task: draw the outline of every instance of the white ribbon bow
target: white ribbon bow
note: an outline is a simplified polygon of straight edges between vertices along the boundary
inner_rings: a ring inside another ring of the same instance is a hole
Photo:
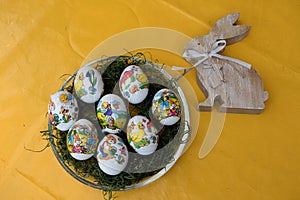
[[[188,68],[179,67],[175,66],[172,67],[172,70],[185,70],[189,71],[190,69],[195,68],[200,64],[207,60],[208,59],[214,57],[230,61],[234,62],[242,66],[248,68],[246,69],[251,69],[251,64],[247,63],[237,59],[231,57],[225,56],[218,54],[221,51],[226,47],[226,41],[224,40],[219,40],[213,44],[212,49],[210,52],[206,53],[200,53],[194,50],[186,50],[188,51],[184,52],[183,57],[199,58],[203,58],[198,61],[192,67]]]

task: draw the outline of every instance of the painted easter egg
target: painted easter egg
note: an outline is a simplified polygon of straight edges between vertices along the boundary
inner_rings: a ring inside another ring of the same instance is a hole
[[[66,91],[60,91],[50,96],[50,100],[48,106],[48,116],[51,123],[58,129],[62,131],[64,131],[68,130],[77,119],[79,110],[78,105],[76,100],[72,94]]]
[[[148,93],[148,91],[149,85],[147,76],[144,74],[141,68],[135,65],[131,65],[127,67],[126,67],[122,73],[119,82],[119,86],[121,93],[130,103],[135,104],[141,103],[146,97]]]
[[[80,68],[77,73],[74,82],[74,89],[76,94],[83,102],[88,103],[93,103],[99,100],[100,97],[103,92],[104,85],[102,79],[101,75],[95,68],[87,66],[83,66],[85,67]]]
[[[127,138],[128,142],[133,148],[136,152],[142,155],[148,155],[153,153],[156,149],[158,145],[158,140],[159,136],[157,134],[157,130],[153,125],[147,118],[143,116],[138,115],[133,117],[129,120],[127,127]]]
[[[160,89],[155,95],[152,101],[152,108],[151,108],[153,116],[158,120],[159,120],[161,124],[166,125],[172,125],[176,123],[180,118],[181,112],[181,108],[180,103],[177,96],[176,95],[172,90],[166,89]]]
[[[127,164],[128,160],[128,151],[126,146],[123,142],[121,138],[113,134],[109,134],[103,138],[100,142],[97,149],[97,156],[98,164],[101,170],[107,174],[112,175],[116,175],[123,171],[125,168]]]
[[[85,119],[81,119],[77,121],[76,121],[70,129],[69,129],[66,140],[67,146],[69,152],[72,157],[78,160],[84,160],[88,159],[93,156],[96,151],[98,143],[97,131],[94,125],[89,120]]]
[[[114,94],[107,94],[100,99],[97,106],[97,116],[103,132],[114,133],[118,133],[121,129],[125,127],[127,119],[127,110],[124,101],[118,96]]]

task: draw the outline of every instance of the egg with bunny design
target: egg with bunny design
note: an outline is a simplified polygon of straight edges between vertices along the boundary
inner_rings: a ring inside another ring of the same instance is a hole
[[[128,160],[128,151],[126,146],[122,140],[121,138],[114,134],[109,134],[105,136],[104,137],[100,142],[97,149],[97,158],[98,164],[101,170],[104,172],[109,175],[116,175],[122,172],[126,167]]]
[[[98,141],[97,131],[96,128],[92,122],[86,119],[81,119],[77,121],[73,124],[73,125],[69,130],[66,138],[66,142],[68,149],[69,152],[72,157],[78,160],[86,160],[92,157],[96,151],[97,147]]]

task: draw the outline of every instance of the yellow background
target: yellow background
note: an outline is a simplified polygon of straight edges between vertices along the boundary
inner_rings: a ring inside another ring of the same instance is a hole
[[[85,58],[94,47],[106,39],[125,30],[144,27],[159,27],[173,29],[191,37],[207,34],[217,19],[226,15],[237,11],[241,13],[239,22],[252,26],[249,36],[239,43],[226,48],[225,54],[249,62],[260,73],[269,96],[265,110],[261,115],[227,114],[224,128],[218,143],[210,154],[203,159],[198,159],[198,152],[210,122],[210,113],[202,113],[196,138],[190,147],[167,174],[149,185],[138,189],[117,193],[119,199],[203,199],[207,200],[230,199],[295,200],[300,198],[300,125],[299,121],[300,107],[300,67],[299,63],[300,47],[300,0],[259,0],[239,1],[229,0],[225,1],[215,0],[208,1],[200,0],[155,0],[151,1],[125,0],[113,1],[91,0],[84,1],[34,0],[19,1],[15,0],[0,0],[0,122],[1,126],[0,141],[0,199],[81,199],[102,199],[100,191],[81,184],[64,171],[57,161],[50,148],[41,153],[33,153],[25,150],[24,146],[34,149],[41,149],[46,143],[38,131],[47,129],[46,113],[49,95],[56,92],[64,81],[59,76],[72,73],[77,70]],[[181,60],[162,51],[153,51],[152,56],[169,65],[183,64]],[[194,78],[195,72],[191,72],[187,77],[193,86],[199,101],[206,99],[199,89]]]

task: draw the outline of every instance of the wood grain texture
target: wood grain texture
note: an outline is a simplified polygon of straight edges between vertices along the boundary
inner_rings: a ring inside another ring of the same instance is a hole
[[[190,41],[185,48],[184,58],[195,66],[197,70],[197,82],[207,98],[204,102],[199,103],[199,111],[211,111],[212,107],[219,104],[218,111],[222,112],[243,113],[259,113],[263,111],[265,107],[264,103],[268,98],[268,93],[264,91],[263,81],[257,71],[253,67],[249,69],[235,62],[220,58],[211,56],[201,63],[197,63],[200,57],[192,56],[189,52],[193,51],[202,54],[208,54],[215,48],[214,45],[218,40],[225,40],[227,45],[228,45],[238,42],[248,35],[249,30],[250,32],[250,27],[245,25],[236,25],[237,21],[239,17],[239,13],[234,13],[228,15],[217,21],[217,22],[208,35],[197,37]]]

